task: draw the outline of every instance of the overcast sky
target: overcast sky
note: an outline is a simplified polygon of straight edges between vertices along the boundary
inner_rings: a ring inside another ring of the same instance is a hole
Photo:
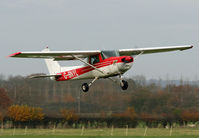
[[[29,59],[7,58],[9,54],[20,51],[38,51],[44,49],[47,45],[52,50],[77,50],[118,49],[141,47],[153,47],[179,45],[192,44],[196,47],[190,50],[148,55],[142,55],[136,60],[132,69],[127,72],[126,76],[139,75],[145,75],[148,79],[155,78],[159,78],[166,79],[166,76],[172,79],[180,79],[181,75],[185,79],[194,80],[199,78],[199,50],[198,46],[199,42],[199,0],[0,0],[0,45],[1,49],[0,62],[0,73],[6,76],[13,75],[28,75],[34,73],[48,73],[45,65],[42,59]],[[73,64],[70,62],[65,65]]]

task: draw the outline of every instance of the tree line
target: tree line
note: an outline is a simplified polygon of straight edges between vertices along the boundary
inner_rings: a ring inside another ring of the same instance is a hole
[[[160,83],[146,83],[144,76],[136,76],[132,78],[127,78],[129,83],[129,87],[127,91],[120,90],[120,86],[109,80],[100,80],[93,84],[88,93],[82,93],[80,86],[85,81],[74,81],[56,82],[49,79],[27,79],[26,77],[18,76],[14,76],[7,79],[0,78],[0,121],[6,120],[12,121],[14,125],[31,125],[36,123],[39,124],[49,124],[49,122],[65,124],[68,127],[77,126],[82,123],[82,122],[88,126],[90,122],[98,121],[98,124],[107,124],[104,126],[110,126],[113,124],[117,126],[124,126],[127,124],[132,127],[134,127],[140,124],[139,122],[143,122],[149,126],[158,126],[158,123],[165,127],[167,124],[177,123],[182,126],[188,122],[195,122],[199,121],[199,88],[197,84],[181,83],[177,85],[175,84],[169,83],[163,87]]]

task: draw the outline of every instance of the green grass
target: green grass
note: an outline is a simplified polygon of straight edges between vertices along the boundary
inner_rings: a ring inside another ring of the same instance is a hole
[[[0,137],[5,138],[110,138],[108,137],[115,138],[124,138],[122,137],[129,138],[198,138],[198,136],[55,136],[51,135],[41,136],[35,136],[29,135],[23,136],[19,135],[21,136],[0,136]]]
[[[97,129],[8,129],[0,130],[0,138],[51,138],[64,138],[68,137],[73,138],[80,137],[91,138],[89,137],[99,138],[97,137],[104,138],[110,137],[119,138],[125,137],[142,138],[146,137],[149,138],[177,138],[198,138],[199,136],[199,128],[173,128],[172,130],[172,134],[170,129],[162,128],[149,128],[148,127],[147,132],[145,128],[133,128],[126,130],[128,129],[122,128],[99,128]],[[145,134],[146,136],[143,135]],[[171,134],[172,136],[169,135]]]

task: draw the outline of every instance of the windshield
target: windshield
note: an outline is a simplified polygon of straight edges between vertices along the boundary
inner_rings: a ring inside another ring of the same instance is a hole
[[[101,52],[103,60],[104,59],[111,57],[118,57],[119,56],[119,52],[116,50],[110,51],[112,50],[108,51],[103,51]]]

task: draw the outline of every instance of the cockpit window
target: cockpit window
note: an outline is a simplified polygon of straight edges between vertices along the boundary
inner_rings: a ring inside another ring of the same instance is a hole
[[[102,51],[101,54],[103,59],[106,59],[110,57],[118,57],[119,56],[119,52],[116,50],[110,51],[112,50],[108,51]]]
[[[93,64],[100,62],[99,61],[99,56],[97,55],[95,56],[91,56],[90,59],[90,63]]]

